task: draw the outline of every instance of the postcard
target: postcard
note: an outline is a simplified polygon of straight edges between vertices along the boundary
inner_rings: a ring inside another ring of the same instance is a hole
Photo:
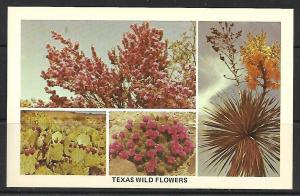
[[[8,7],[8,42],[7,183],[7,187],[59,187],[114,188],[246,189],[292,189],[293,153],[293,9],[181,8],[132,8]]]

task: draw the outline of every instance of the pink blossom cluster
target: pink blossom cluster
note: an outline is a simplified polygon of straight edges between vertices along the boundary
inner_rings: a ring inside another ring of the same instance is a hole
[[[143,171],[150,175],[163,174],[175,170],[193,153],[195,146],[188,133],[188,128],[177,120],[169,118],[168,116],[160,116],[152,117],[144,115],[141,121],[135,122],[128,120],[124,127],[124,131],[116,132],[112,134],[113,143],[111,143],[109,147],[110,157],[114,158],[118,156],[123,159],[126,159],[135,163],[139,171]]]
[[[41,72],[41,76],[46,82],[45,92],[51,95],[48,103],[41,100],[36,101],[34,107],[80,107],[115,108],[195,108],[195,80],[196,82],[195,66],[191,65],[182,65],[184,73],[180,80],[172,78],[169,72],[171,66],[167,56],[168,45],[166,40],[163,40],[163,31],[152,27],[146,22],[140,25],[136,24],[130,25],[131,31],[124,34],[121,45],[107,53],[112,65],[108,65],[97,55],[95,47],[91,46],[92,55],[88,58],[79,48],[79,43],[74,43],[55,32],[52,32],[52,38],[60,42],[64,47],[58,48],[49,44],[46,46],[48,53],[47,58],[50,65],[48,69]],[[50,90],[54,87],[58,87],[69,91],[75,95],[73,97],[59,96],[55,90]]]

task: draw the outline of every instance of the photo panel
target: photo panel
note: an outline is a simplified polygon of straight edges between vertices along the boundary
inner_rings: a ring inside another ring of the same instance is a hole
[[[123,175],[144,176],[148,175],[171,176],[194,176],[196,168],[196,130],[195,113],[189,112],[110,112],[110,125],[109,166],[110,175]]]
[[[199,117],[199,176],[226,176],[259,177],[275,177],[280,175],[280,107],[281,67],[281,24],[277,22],[245,22],[216,21],[212,22],[199,22],[198,27],[199,57],[199,76],[201,80],[198,87],[200,100]]]
[[[20,134],[21,138],[20,161],[20,174],[23,175],[106,175],[106,115],[102,112],[76,112],[54,111],[23,111],[21,113],[21,127]]]
[[[196,23],[187,21],[142,21],[70,20],[21,20],[21,95],[20,104],[22,108],[144,108],[195,109],[196,99]]]

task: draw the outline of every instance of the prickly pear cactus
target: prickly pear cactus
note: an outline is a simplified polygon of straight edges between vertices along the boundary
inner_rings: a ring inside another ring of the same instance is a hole
[[[99,114],[88,114],[69,112],[37,112],[23,111],[21,114],[21,162],[20,164],[21,174],[32,175],[105,175],[105,144],[106,137],[105,136],[105,115]]]

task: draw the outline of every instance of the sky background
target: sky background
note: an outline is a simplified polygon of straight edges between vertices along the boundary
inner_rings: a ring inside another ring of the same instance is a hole
[[[231,90],[236,87],[231,88],[235,81],[225,79],[223,75],[231,76],[229,71],[222,61],[219,58],[218,54],[211,48],[211,44],[207,43],[206,35],[210,35],[210,28],[219,26],[218,22],[198,22],[198,63],[199,61],[198,68],[198,91],[200,103],[199,118],[199,124],[205,118],[203,114],[203,107],[211,108],[213,105],[212,103],[217,100],[216,94],[225,91],[230,93],[235,92]],[[242,29],[242,35],[236,43],[236,49],[238,49],[243,43],[246,40],[247,34],[251,32],[254,35],[258,34],[263,31],[267,33],[269,46],[276,41],[280,44],[280,23],[251,22],[234,22],[234,30],[235,32]],[[198,159],[199,163],[198,173],[203,176],[212,175],[218,175],[218,171],[220,168],[216,167],[211,170],[206,169],[204,161],[210,155],[206,152],[202,152],[200,148]],[[199,146],[202,142],[201,131],[205,128],[204,125],[200,124],[199,131]],[[272,93],[280,99],[279,90]],[[279,169],[279,163],[275,167]],[[219,175],[225,175],[225,172],[223,172]],[[271,176],[275,174],[270,171]]]
[[[87,56],[91,56],[91,45],[95,46],[98,55],[102,58],[105,63],[109,64],[109,60],[107,54],[109,50],[121,44],[121,40],[124,33],[130,30],[129,26],[134,23],[142,23],[142,21],[51,21],[43,20],[45,21],[24,20],[21,24],[21,99],[29,99],[33,98],[47,100],[49,99],[50,95],[44,92],[44,88],[47,82],[39,76],[42,70],[47,70],[49,63],[46,57],[47,53],[46,46],[48,43],[57,47],[61,47],[62,45],[51,38],[51,30],[61,34],[66,38],[70,38],[73,42],[78,41],[80,44],[80,48]],[[188,30],[191,24],[190,22],[166,22],[155,21],[150,22],[150,26],[164,30],[164,39],[175,40],[179,38],[181,33]],[[59,95],[69,96],[72,95],[68,91],[58,88],[52,88],[58,91]]]

